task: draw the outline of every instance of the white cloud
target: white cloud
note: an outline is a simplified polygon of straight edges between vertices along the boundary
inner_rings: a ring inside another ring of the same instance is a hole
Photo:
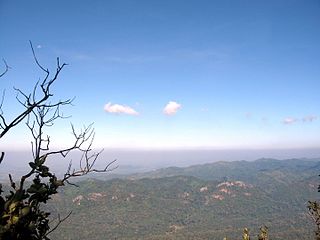
[[[164,114],[168,115],[172,115],[176,114],[179,109],[181,108],[181,104],[178,103],[173,101],[171,101],[164,107],[163,112]]]
[[[310,115],[306,116],[302,118],[294,118],[290,117],[286,118],[282,121],[284,124],[293,124],[299,121],[302,122],[306,123],[307,122],[312,122],[317,120],[318,118],[317,116],[313,115]]]
[[[140,114],[137,111],[132,108],[128,106],[117,104],[113,104],[110,102],[104,106],[104,110],[109,113],[120,114],[136,115]]]
[[[304,122],[312,122],[316,120],[317,120],[318,117],[314,115],[308,115],[310,116],[306,116],[302,119],[303,121]]]
[[[298,121],[298,119],[289,117],[287,118],[285,118],[282,122],[285,124],[292,124]]]
[[[41,45],[37,45],[37,49],[41,49],[43,47]]]

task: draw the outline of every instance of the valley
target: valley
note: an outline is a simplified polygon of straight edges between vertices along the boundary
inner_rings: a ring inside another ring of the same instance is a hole
[[[232,239],[240,239],[243,227],[250,227],[253,236],[257,235],[260,226],[265,225],[269,228],[272,239],[313,239],[313,224],[307,212],[307,201],[317,199],[318,176],[320,165],[318,160],[293,159],[287,160],[261,159],[253,162],[242,161],[230,162],[220,162],[193,166],[185,168],[169,168],[108,180],[90,179],[77,183],[81,187],[67,186],[51,201],[50,208],[54,215],[60,213],[62,216],[72,210],[72,214],[52,235],[53,239],[73,239],[75,232],[80,234],[76,239],[222,239],[226,236]]]

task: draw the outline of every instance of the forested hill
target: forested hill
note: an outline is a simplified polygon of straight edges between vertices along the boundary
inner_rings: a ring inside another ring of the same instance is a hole
[[[192,166],[184,168],[174,167],[165,168],[149,172],[136,174],[129,177],[134,179],[139,178],[157,178],[182,175],[187,176],[193,176],[205,180],[218,180],[218,181],[230,178],[231,179],[236,178],[250,181],[253,180],[259,176],[266,174],[281,172],[281,173],[288,174],[292,177],[297,174],[298,179],[302,177],[320,173],[320,158],[314,159],[292,159],[282,160],[262,158],[255,161],[220,161],[218,162]]]
[[[126,179],[116,179],[105,181],[91,179],[79,183],[79,188],[68,186],[52,200],[50,208],[56,213],[66,213],[72,209],[73,214],[52,236],[56,239],[215,239],[222,240],[225,235],[233,239],[240,239],[243,227],[250,227],[253,237],[257,234],[259,226],[264,225],[268,226],[273,240],[313,239],[313,226],[306,209],[307,201],[318,197],[317,188],[319,181],[320,163],[317,159],[313,160],[296,159],[281,161],[270,159],[261,159],[254,162],[241,161],[237,162],[220,162],[183,168],[168,168],[148,173],[131,176]]]

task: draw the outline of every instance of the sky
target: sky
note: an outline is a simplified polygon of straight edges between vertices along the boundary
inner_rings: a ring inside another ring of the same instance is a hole
[[[6,97],[3,105],[4,115],[10,119],[22,110],[15,100],[14,86],[28,92],[43,75],[33,60],[29,43],[31,39],[38,58],[42,65],[55,72],[56,57],[67,64],[53,87],[54,99],[75,98],[73,105],[63,108],[64,114],[72,117],[58,121],[48,131],[56,146],[68,144],[72,141],[70,122],[79,127],[94,122],[96,133],[95,146],[109,148],[152,149],[279,149],[320,148],[320,93],[320,2],[316,0],[237,1],[195,0],[151,0],[42,1],[38,0],[22,1],[0,0],[0,57],[5,59],[10,67],[9,72],[1,79],[1,90],[6,89]],[[30,148],[30,135],[23,123],[0,141],[3,147],[10,148]]]

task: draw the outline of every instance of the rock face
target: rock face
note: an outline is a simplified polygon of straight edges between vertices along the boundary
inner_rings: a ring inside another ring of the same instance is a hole
[[[200,192],[207,192],[208,191],[208,187],[206,185],[205,187],[201,187],[200,190]]]
[[[81,201],[85,198],[81,195],[79,195],[73,199],[72,200],[73,203],[77,205],[81,205]]]
[[[97,201],[107,196],[108,195],[104,192],[99,192],[101,193],[97,192],[92,192],[94,193],[89,193],[87,199],[88,200],[93,201]]]
[[[79,195],[72,199],[72,202],[77,205],[81,205],[81,203],[83,200],[92,201],[97,201],[101,200],[107,196],[108,195],[104,192],[91,192],[93,193],[89,193],[86,195]]]
[[[242,181],[225,181],[227,182],[223,182],[217,185],[218,189],[220,187],[229,187],[234,186],[244,188],[250,188],[254,187],[250,184],[246,184]]]

